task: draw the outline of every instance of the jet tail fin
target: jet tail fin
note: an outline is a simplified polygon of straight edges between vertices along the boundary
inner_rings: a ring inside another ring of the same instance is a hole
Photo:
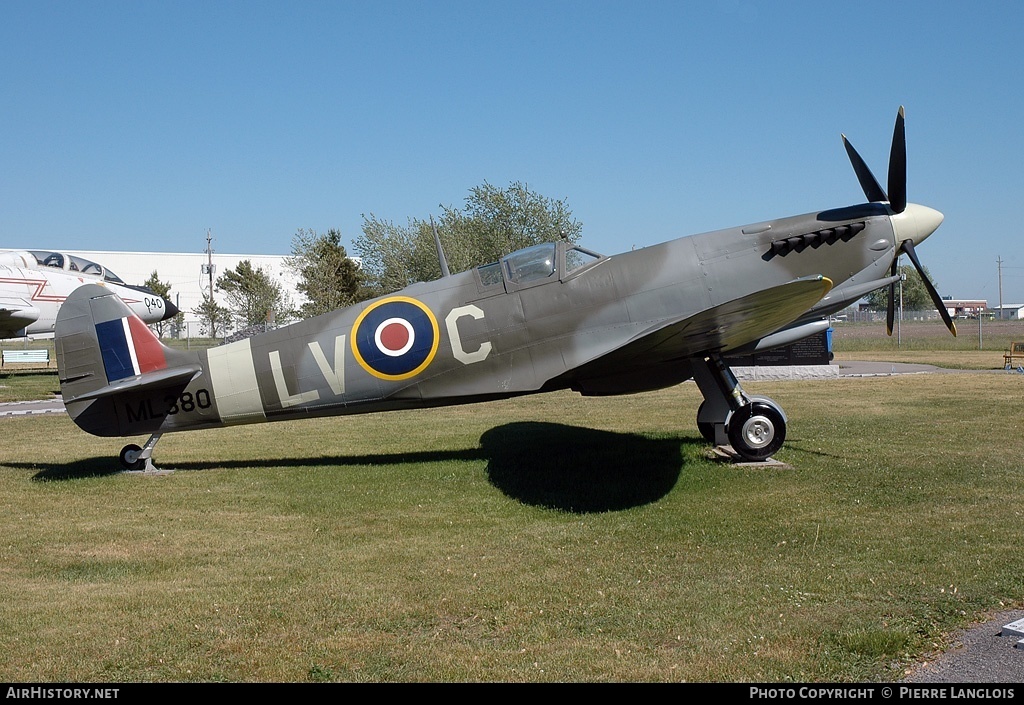
[[[173,400],[202,370],[198,354],[175,350],[163,345],[147,326],[114,294],[104,287],[90,284],[77,288],[61,306],[55,325],[55,348],[62,396],[69,415],[84,430],[97,436],[123,436],[157,431],[166,413],[165,409],[150,409],[154,397],[162,399],[164,395]]]

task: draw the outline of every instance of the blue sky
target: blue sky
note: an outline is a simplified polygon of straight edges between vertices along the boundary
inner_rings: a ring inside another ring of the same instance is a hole
[[[207,230],[221,253],[288,254],[296,229],[339,229],[351,244],[368,214],[401,223],[439,213],[441,204],[459,207],[472,187],[486,182],[502,187],[519,180],[549,198],[564,199],[583,227],[583,245],[610,254],[693,233],[859,202],[864,199],[839,138],[845,132],[884,183],[895,111],[906,106],[910,200],[935,207],[947,215],[943,226],[918,251],[943,295],[999,301],[997,258],[1003,260],[1002,301],[1024,304],[1024,257],[1019,216],[1024,197],[1024,79],[1024,3],[656,1],[532,1],[200,2],[0,0],[0,247],[183,252],[203,252]]]

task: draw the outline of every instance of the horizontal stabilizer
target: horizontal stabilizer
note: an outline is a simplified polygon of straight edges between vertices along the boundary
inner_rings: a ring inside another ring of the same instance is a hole
[[[170,369],[165,369],[119,380],[112,384],[79,395],[65,400],[67,402],[78,402],[92,400],[116,395],[128,392],[148,391],[155,389],[164,389],[178,385],[186,385],[202,372],[201,365],[194,364],[187,366]]]

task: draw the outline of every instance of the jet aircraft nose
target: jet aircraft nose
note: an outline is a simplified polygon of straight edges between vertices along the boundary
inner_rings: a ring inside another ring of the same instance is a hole
[[[148,296],[151,300],[154,298],[159,298],[163,301],[162,313],[159,318],[154,318],[154,310],[155,306],[151,307],[148,302],[143,306],[141,302],[136,305],[131,306],[136,313],[148,324],[165,321],[176,315],[180,312],[179,308],[167,298],[158,295],[151,289],[145,286],[125,285],[129,289],[136,291]]]
[[[939,211],[923,205],[908,203],[904,211],[893,215],[891,219],[896,239],[896,246],[907,240],[911,240],[916,247],[937,229],[944,219],[944,215]]]
[[[178,314],[180,310],[176,305],[166,298],[164,298],[164,306],[165,312],[160,321],[164,321],[169,319]]]

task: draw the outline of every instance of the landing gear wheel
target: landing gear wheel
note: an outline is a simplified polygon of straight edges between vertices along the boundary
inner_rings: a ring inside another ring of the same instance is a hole
[[[729,419],[727,431],[730,442],[734,450],[743,457],[753,461],[764,461],[781,448],[784,442],[786,433],[786,419],[777,407],[761,401],[755,401],[736,410]]]
[[[143,449],[140,446],[133,444],[129,444],[122,449],[119,455],[119,459],[122,466],[125,470],[142,470],[145,466],[145,459],[140,458]]]
[[[705,406],[706,402],[701,402],[697,414],[697,426],[700,433],[704,439],[710,443],[715,443],[715,433],[714,424],[710,422],[701,421],[701,413]]]

